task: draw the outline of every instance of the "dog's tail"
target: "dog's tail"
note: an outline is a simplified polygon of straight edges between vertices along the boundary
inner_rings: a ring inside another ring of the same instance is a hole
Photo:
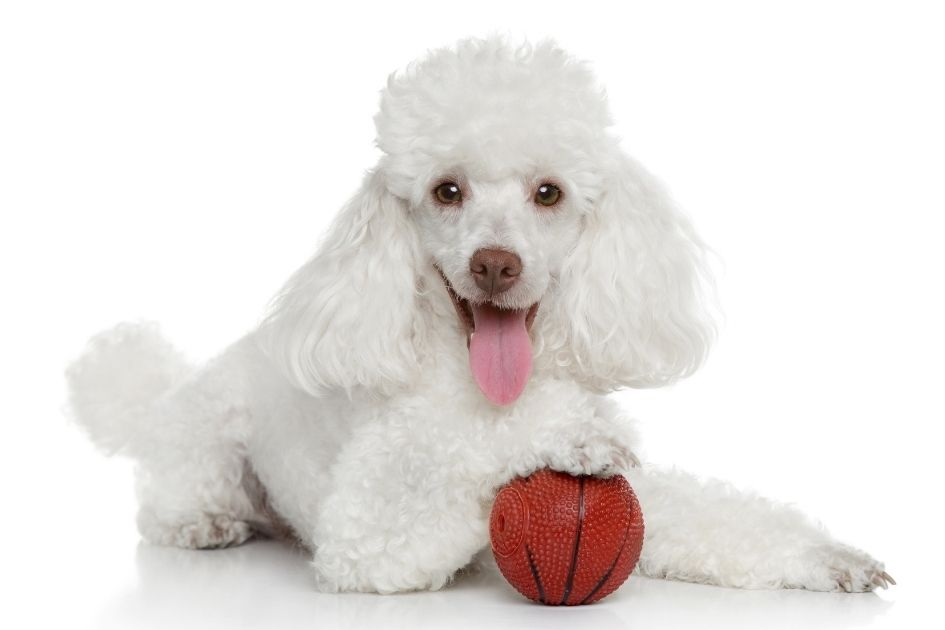
[[[149,409],[157,399],[192,372],[192,368],[160,333],[156,325],[148,323],[124,323],[93,336],[82,356],[67,368],[66,375],[69,388],[69,400],[72,414],[98,447],[111,455],[126,448],[136,435],[147,434],[149,427]]]

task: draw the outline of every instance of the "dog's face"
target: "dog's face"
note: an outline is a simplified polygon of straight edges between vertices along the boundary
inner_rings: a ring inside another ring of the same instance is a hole
[[[378,118],[379,144],[387,155],[381,165],[392,193],[408,201],[408,214],[418,233],[422,259],[431,261],[441,276],[467,338],[473,377],[487,398],[498,405],[514,401],[527,383],[533,365],[533,324],[546,307],[550,288],[561,280],[564,263],[582,234],[582,217],[600,193],[600,161],[613,144],[605,131],[609,120],[600,98],[588,98],[590,75],[578,64],[569,64],[556,49],[544,49],[525,63],[505,46],[443,56],[444,68],[434,59],[427,62],[429,70],[402,77],[403,85],[391,84]]]
[[[530,310],[539,304],[553,277],[559,275],[562,263],[577,239],[579,232],[579,215],[559,177],[519,175],[488,181],[476,181],[464,175],[447,174],[436,178],[430,186],[430,194],[416,214],[423,248],[440,271],[465,312],[472,305],[490,304],[500,309],[515,310]]]
[[[563,262],[578,238],[580,215],[571,198],[576,192],[560,174],[515,172],[488,178],[482,176],[482,169],[473,170],[479,177],[469,176],[467,169],[453,168],[428,182],[429,193],[415,212],[423,251],[440,273],[461,325],[467,336],[471,369],[478,386],[490,400],[498,404],[506,404],[517,398],[527,382],[532,367],[531,328],[552,279],[559,277]]]
[[[537,369],[605,391],[621,385],[653,387],[690,373],[701,361],[710,333],[701,304],[699,285],[701,248],[686,219],[674,210],[659,186],[623,153],[609,130],[611,122],[603,94],[590,71],[551,43],[515,48],[500,40],[471,40],[435,53],[388,82],[375,123],[383,156],[361,190],[339,217],[322,250],[288,284],[262,328],[271,354],[297,384],[314,393],[336,387],[363,387],[388,391],[413,383],[424,355],[443,351],[429,346],[416,287],[431,265],[454,305],[456,319],[444,323],[466,331],[471,375],[487,399],[500,406],[514,402]]]

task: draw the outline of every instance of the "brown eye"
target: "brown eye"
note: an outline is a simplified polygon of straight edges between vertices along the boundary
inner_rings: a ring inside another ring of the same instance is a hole
[[[561,196],[561,192],[559,188],[553,184],[545,183],[538,187],[535,196],[535,202],[543,206],[553,206],[558,202]]]
[[[459,204],[462,200],[462,192],[458,185],[452,182],[444,182],[436,187],[434,191],[434,195],[439,202],[443,204],[450,205]]]

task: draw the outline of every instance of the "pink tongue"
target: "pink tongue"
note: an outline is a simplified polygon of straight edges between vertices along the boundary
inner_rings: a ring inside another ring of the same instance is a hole
[[[527,309],[515,310],[501,310],[489,304],[471,305],[475,326],[469,345],[470,364],[476,383],[487,398],[496,405],[506,405],[517,399],[523,390],[530,375],[532,364],[531,346],[525,324]]]

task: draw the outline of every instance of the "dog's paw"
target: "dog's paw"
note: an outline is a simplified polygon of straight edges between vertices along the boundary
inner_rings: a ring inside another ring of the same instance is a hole
[[[163,532],[161,543],[189,549],[205,549],[224,548],[241,544],[252,536],[253,530],[248,524],[225,515],[206,515],[195,522],[168,528]]]
[[[340,592],[344,590],[341,583],[329,573],[315,565],[314,578],[315,586],[316,590],[322,593],[331,594]]]
[[[399,559],[375,554],[362,558],[356,558],[362,552],[354,547],[341,547],[332,545],[331,551],[324,547],[316,549],[312,564],[315,571],[315,587],[322,593],[357,592],[387,594],[432,590],[439,590],[451,580],[454,571],[428,571],[411,565],[409,559]]]
[[[587,437],[566,448],[547,454],[546,463],[551,469],[575,475],[592,475],[605,478],[613,476],[633,467],[637,467],[641,464],[631,449],[620,440],[608,435],[598,435]]]
[[[871,591],[878,587],[886,588],[897,583],[885,570],[884,564],[876,560],[864,552],[849,546],[836,543],[830,543],[813,547],[803,555],[802,561],[807,568],[806,574],[797,586],[811,590],[853,593]]]

